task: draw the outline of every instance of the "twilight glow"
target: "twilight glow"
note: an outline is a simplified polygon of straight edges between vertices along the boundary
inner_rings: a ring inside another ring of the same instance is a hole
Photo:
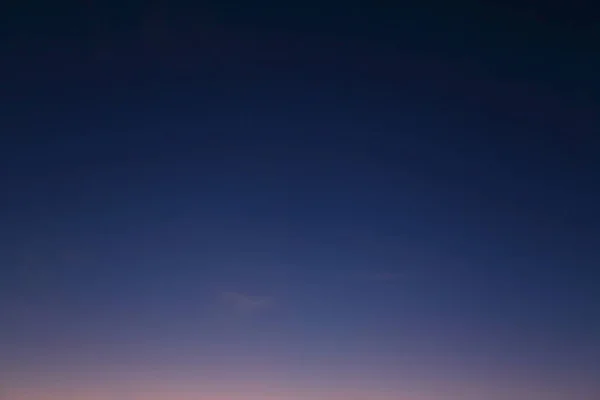
[[[0,400],[600,400],[600,197],[598,85],[597,19],[567,3],[557,12],[550,2],[484,2],[464,8],[453,2],[376,5],[333,1],[273,2],[88,0],[77,2],[19,2],[1,11],[0,115]]]

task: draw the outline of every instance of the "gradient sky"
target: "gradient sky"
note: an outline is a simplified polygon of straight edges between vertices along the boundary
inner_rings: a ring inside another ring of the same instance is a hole
[[[590,400],[600,398],[600,208],[600,135],[600,55],[592,50],[600,31],[589,10],[534,8],[529,1],[447,7],[437,4],[397,8],[327,2],[280,6],[259,2],[190,8],[178,1],[81,2],[17,6],[3,13],[0,107],[0,394],[1,400]]]

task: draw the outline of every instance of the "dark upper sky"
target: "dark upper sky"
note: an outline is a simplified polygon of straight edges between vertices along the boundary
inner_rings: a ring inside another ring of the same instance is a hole
[[[600,260],[600,87],[599,16],[574,2],[551,5],[512,1],[445,5],[433,3],[397,7],[343,2],[259,2],[196,6],[176,1],[87,1],[73,2],[24,2],[1,10],[0,110],[0,389],[8,400],[103,399],[209,400],[390,399],[438,400],[593,399],[600,394],[600,301],[597,266]]]

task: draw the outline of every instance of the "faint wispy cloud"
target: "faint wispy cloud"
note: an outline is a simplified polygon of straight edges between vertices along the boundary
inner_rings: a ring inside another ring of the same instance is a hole
[[[369,276],[369,279],[373,281],[378,281],[387,282],[396,281],[400,280],[403,276],[403,274],[395,272],[377,272],[379,273],[374,273]]]
[[[257,312],[271,307],[274,301],[272,297],[264,296],[258,296],[250,295],[238,292],[228,291],[220,292],[220,301],[232,309],[241,312]]]

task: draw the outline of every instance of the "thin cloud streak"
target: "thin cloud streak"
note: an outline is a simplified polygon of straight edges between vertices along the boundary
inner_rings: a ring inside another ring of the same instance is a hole
[[[223,304],[236,311],[241,312],[248,312],[246,313],[262,311],[273,306],[274,300],[272,297],[250,295],[232,291],[225,291],[220,293],[220,299]]]
[[[388,272],[382,272],[378,273],[375,273],[369,276],[369,279],[373,281],[390,282],[396,281],[400,280],[403,276],[404,275],[400,273]]]

